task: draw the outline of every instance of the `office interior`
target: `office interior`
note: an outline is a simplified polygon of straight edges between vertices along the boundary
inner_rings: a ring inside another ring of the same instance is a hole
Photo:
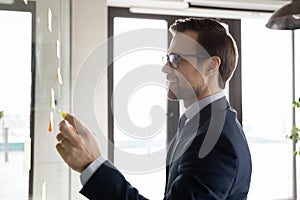
[[[248,199],[253,200],[297,199],[300,194],[299,155],[295,153],[300,148],[288,137],[295,126],[300,128],[299,108],[292,103],[300,98],[300,30],[273,30],[265,26],[274,12],[292,1],[288,0],[115,0],[0,0],[0,63],[1,113],[0,132],[0,200],[76,200],[87,199],[78,193],[82,186],[77,172],[72,171],[62,160],[55,148],[61,111],[70,112],[79,118],[95,133],[103,155],[114,163],[124,174],[127,179],[144,195],[150,199],[163,199],[165,178],[164,159],[155,160],[155,164],[148,166],[141,164],[140,157],[151,159],[154,154],[165,155],[167,145],[177,126],[176,122],[183,111],[182,104],[166,100],[165,76],[161,73],[162,63],[161,57],[166,53],[170,39],[168,28],[176,19],[190,17],[207,17],[219,20],[236,40],[240,56],[236,72],[226,87],[226,95],[232,106],[236,111],[248,141],[253,161],[253,170]],[[132,130],[147,130],[148,135],[142,137]],[[130,119],[131,127],[123,125]],[[155,121],[160,127],[152,127]],[[154,71],[146,71],[152,66]],[[300,20],[299,13],[295,19]],[[156,130],[151,133],[151,127]]]

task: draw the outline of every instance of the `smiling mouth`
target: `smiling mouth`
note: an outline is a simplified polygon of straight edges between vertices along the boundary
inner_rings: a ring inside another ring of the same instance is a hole
[[[178,84],[179,81],[177,80],[167,80],[167,87],[170,91],[170,88],[172,90],[176,88]]]
[[[168,84],[173,83],[177,83],[179,81],[177,80],[167,80],[167,83],[170,83]]]
[[[172,76],[172,77],[169,75],[167,75],[166,79],[168,84],[175,83],[179,81],[176,77]]]

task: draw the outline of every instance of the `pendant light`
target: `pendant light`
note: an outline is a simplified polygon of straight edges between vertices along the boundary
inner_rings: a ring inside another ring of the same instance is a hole
[[[299,29],[300,27],[300,0],[292,0],[292,2],[282,7],[273,13],[273,14],[266,25],[266,27],[271,29],[286,30],[290,30]]]
[[[292,98],[294,102],[295,100],[295,33],[295,29],[299,29],[300,27],[300,0],[292,0],[292,2],[282,7],[273,13],[268,22],[266,25],[267,28],[279,30],[291,30],[292,36],[292,88],[293,86],[292,93]],[[297,186],[296,163],[296,159],[295,154],[292,159],[293,170],[292,171],[293,176],[292,183],[293,181],[293,186],[292,191],[293,199],[297,199]],[[292,122],[293,126],[296,124],[295,119],[295,108],[293,105],[292,116]],[[296,142],[294,139],[293,144],[293,152],[295,152],[296,148]]]

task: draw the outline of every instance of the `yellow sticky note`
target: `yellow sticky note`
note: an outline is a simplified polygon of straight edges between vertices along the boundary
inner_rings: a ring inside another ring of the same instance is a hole
[[[63,119],[65,119],[67,115],[67,113],[62,111],[61,110],[60,114]]]

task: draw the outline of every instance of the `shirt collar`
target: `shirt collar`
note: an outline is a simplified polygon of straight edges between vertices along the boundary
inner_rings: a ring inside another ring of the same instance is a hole
[[[220,99],[225,96],[225,94],[222,90],[221,92],[219,92],[210,96],[204,98],[200,100],[195,102],[189,106],[186,110],[184,114],[185,114],[188,120],[192,119],[196,114],[200,112],[203,108],[215,101],[219,99]]]

